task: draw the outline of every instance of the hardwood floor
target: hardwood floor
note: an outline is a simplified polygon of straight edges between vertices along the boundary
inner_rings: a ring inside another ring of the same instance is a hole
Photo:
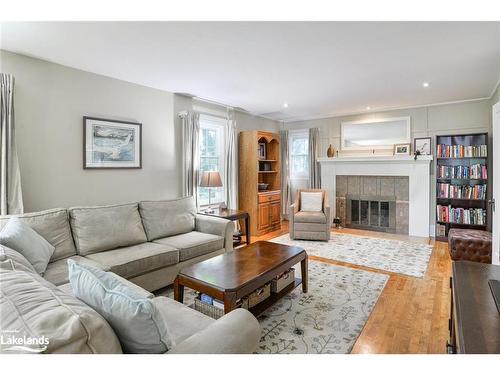
[[[312,256],[308,259],[381,273],[388,274],[390,278],[367,322],[353,348],[352,353],[445,353],[446,342],[449,336],[448,327],[448,321],[450,309],[450,296],[449,279],[451,275],[451,261],[446,243],[426,239],[397,235],[350,229],[342,229],[331,231],[345,233],[428,243],[434,246],[425,277],[421,279],[326,259]],[[284,222],[281,230],[270,233],[260,237],[252,237],[252,242],[259,240],[267,240],[288,232],[288,224]]]

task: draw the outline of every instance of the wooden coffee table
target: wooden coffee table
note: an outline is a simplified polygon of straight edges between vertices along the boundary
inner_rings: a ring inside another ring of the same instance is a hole
[[[303,248],[262,241],[259,241],[245,247],[212,258],[182,269],[174,282],[174,298],[182,303],[185,286],[220,300],[224,302],[224,313],[226,314],[237,307],[237,301],[264,285],[280,274],[300,262],[302,279],[296,277],[294,282],[276,294],[272,293],[270,297],[249,310],[257,316],[288,293],[295,289],[298,285],[302,284],[302,291],[307,293],[308,285],[308,259],[307,254]]]

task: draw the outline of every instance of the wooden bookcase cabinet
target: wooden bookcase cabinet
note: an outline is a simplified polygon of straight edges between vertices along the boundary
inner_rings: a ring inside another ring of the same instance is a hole
[[[239,133],[239,209],[249,212],[251,219],[251,232],[258,236],[281,228],[281,184],[280,139],[279,134],[263,131],[244,131]],[[263,144],[265,148],[265,157],[259,157],[259,144]],[[265,191],[259,191],[258,187],[259,183],[269,184]]]

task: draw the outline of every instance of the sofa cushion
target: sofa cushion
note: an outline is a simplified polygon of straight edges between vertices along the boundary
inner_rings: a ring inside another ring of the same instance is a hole
[[[0,216],[0,229],[3,228],[11,217],[16,217],[29,225],[34,230],[56,248],[51,258],[51,262],[74,255],[76,255],[76,249],[74,245],[73,239],[69,223],[68,213],[66,209],[62,209],[58,208],[44,211],[13,216]]]
[[[110,325],[95,311],[74,297],[62,291],[35,273],[30,273],[19,270],[13,271],[0,271],[0,325],[3,331],[3,341],[0,345],[0,352],[9,353],[29,353],[21,348],[16,349],[6,343],[11,335],[19,339],[24,336],[40,338],[39,343],[27,346],[36,352],[51,353],[121,353],[121,346]],[[45,336],[49,343],[41,342]]]
[[[55,249],[56,248],[34,230],[26,223],[18,218],[12,217],[0,232],[0,244],[10,247],[23,255],[33,266],[36,271],[42,275],[45,271],[52,255]]]
[[[191,232],[155,240],[154,243],[170,246],[179,250],[180,258],[179,256],[180,262],[193,258],[218,250],[224,247],[224,237],[216,235],[194,231]]]
[[[110,323],[121,342],[124,352],[129,353],[163,353],[172,347],[173,343],[168,332],[167,323],[160,315],[150,298],[144,298],[128,285],[123,283],[111,273],[68,260],[71,287],[74,295],[96,310]]]
[[[110,267],[103,265],[99,264],[91,259],[76,255],[74,256],[56,261],[49,264],[43,276],[47,280],[57,286],[68,283],[69,282],[68,267],[67,260],[71,259],[80,263],[82,263],[108,271]]]
[[[139,212],[137,203],[119,205],[81,208],[73,208],[69,209],[71,225],[75,242],[79,255],[83,256],[107,250],[115,249],[119,247],[129,246],[143,243],[147,241]]]
[[[169,246],[161,245],[153,243],[144,243],[137,245],[88,255],[87,258],[104,265],[112,272],[126,278],[134,277],[154,270],[160,268],[179,263],[179,251]]]
[[[0,261],[4,261],[11,260],[15,268],[15,269],[33,273],[37,273],[33,266],[23,255],[16,251],[6,246],[0,245]]]
[[[301,202],[300,211],[318,212],[322,211],[323,196],[323,192],[301,192],[300,198]]]
[[[193,197],[180,198],[180,199],[161,201],[143,201],[139,203],[140,212],[146,232],[149,241],[165,237],[189,232],[195,229],[195,224],[196,206]]]
[[[326,215],[322,212],[306,212],[300,211],[294,215],[294,222],[299,223],[317,223],[326,224],[326,219],[327,221]]]

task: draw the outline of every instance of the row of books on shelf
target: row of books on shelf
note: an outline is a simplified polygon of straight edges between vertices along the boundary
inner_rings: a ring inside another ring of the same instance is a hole
[[[470,166],[461,166],[463,165],[455,166],[438,166],[437,171],[437,178],[467,179],[487,179],[487,169],[486,165],[475,164]]]
[[[444,183],[437,184],[438,188],[438,198],[444,198],[467,199],[475,199],[482,200],[486,199],[487,184],[470,186],[466,185],[456,185]]]
[[[481,208],[461,208],[449,206],[437,205],[437,215],[438,221],[443,222],[452,223],[465,224],[486,225],[486,210]]]
[[[452,145],[439,144],[437,147],[437,158],[452,158],[475,157],[487,157],[487,145],[473,146],[456,145]]]

